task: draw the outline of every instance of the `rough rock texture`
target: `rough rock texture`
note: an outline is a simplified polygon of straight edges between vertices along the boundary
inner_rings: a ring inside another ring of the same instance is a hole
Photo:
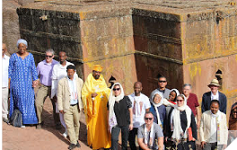
[[[6,43],[8,50],[9,53],[12,53],[16,51],[16,42],[19,37],[20,37],[19,30],[19,21],[18,16],[16,12],[16,8],[20,6],[18,3],[12,0],[11,1],[7,0],[3,0],[2,3],[3,4],[2,11],[3,14],[2,15],[3,22],[2,23],[2,38],[4,43]]]
[[[197,94],[200,101],[203,93],[208,91],[207,85],[215,75],[219,69],[222,73],[222,91],[230,98],[236,97],[237,83],[236,79],[232,76],[235,72],[236,65],[237,41],[236,15],[237,9],[236,3],[223,1],[151,1],[136,0],[128,2],[126,1],[84,1],[80,2],[72,1],[52,1],[42,0],[36,3],[27,5],[18,9],[18,13],[20,20],[20,28],[21,36],[26,38],[30,44],[29,48],[35,55],[42,56],[45,48],[53,47],[57,52],[63,50],[67,51],[70,60],[74,62],[79,70],[79,75],[85,79],[95,64],[101,64],[105,70],[103,73],[107,80],[112,74],[125,88],[126,94],[132,93],[133,82],[137,80],[142,81],[144,87],[143,92],[148,95],[153,89],[157,87],[157,76],[162,75],[167,77],[169,88],[177,88],[182,91],[182,83],[191,83],[193,86],[193,92]],[[232,102],[229,102],[228,108],[229,108]]]
[[[226,94],[229,99],[236,99],[237,80],[234,76],[237,65],[237,39],[236,14],[237,10],[236,1],[204,0],[200,1],[184,1],[180,0],[166,1],[148,0],[150,1],[138,0],[129,1],[125,0],[96,0],[92,1],[86,0],[79,1],[53,0],[36,0],[35,3],[28,4],[18,9],[18,13],[20,21],[20,31],[21,37],[26,38],[29,42],[29,51],[33,53],[37,62],[43,59],[45,49],[52,48],[58,52],[62,50],[66,51],[69,56],[69,60],[76,64],[79,76],[85,79],[95,64],[101,64],[104,68],[104,76],[107,81],[112,74],[123,85],[127,94],[132,92],[133,83],[137,80],[142,81],[144,86],[143,91],[148,96],[152,90],[157,87],[157,78],[160,74],[166,76],[168,81],[168,88],[177,88],[182,91],[182,83],[191,83],[193,86],[193,92],[197,94],[200,102],[202,94],[210,89],[206,86],[215,76],[217,71],[221,72],[221,90]],[[228,109],[233,102],[234,101],[228,101]]]

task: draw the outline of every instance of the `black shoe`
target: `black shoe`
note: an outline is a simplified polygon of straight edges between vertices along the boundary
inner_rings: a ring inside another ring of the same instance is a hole
[[[61,125],[62,124],[56,124],[56,129],[59,130],[62,128]]]
[[[70,144],[68,148],[70,150],[71,150],[77,147],[75,144]]]
[[[79,148],[81,147],[81,146],[78,141],[77,142],[76,146]]]

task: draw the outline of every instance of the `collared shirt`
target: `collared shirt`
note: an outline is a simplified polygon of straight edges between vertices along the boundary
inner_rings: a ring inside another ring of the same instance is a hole
[[[46,86],[51,86],[52,82],[52,73],[54,65],[59,63],[59,62],[53,59],[51,63],[47,63],[46,60],[44,60],[39,63],[38,62],[37,71],[38,75],[40,78],[41,85],[42,84]]]
[[[213,143],[217,142],[217,117],[212,116],[211,119],[211,130],[210,134],[209,143]]]
[[[51,98],[53,98],[57,93],[58,81],[64,77],[68,76],[67,75],[67,74],[66,70],[67,66],[71,65],[75,65],[71,63],[67,61],[66,60],[66,64],[67,65],[63,66],[59,63],[55,65],[54,65],[52,74],[52,78],[51,93]],[[76,72],[74,75],[75,77]]]
[[[74,78],[72,79],[74,80],[72,80],[68,78],[66,79],[68,79],[68,83],[71,97],[70,103],[71,105],[79,103],[78,102],[78,96],[76,83],[76,79]]]
[[[211,91],[211,100],[219,100],[219,93],[218,90],[215,96]]]
[[[10,57],[4,54],[4,57],[2,59],[2,87],[6,88],[7,86],[8,88],[8,73],[9,61]]]

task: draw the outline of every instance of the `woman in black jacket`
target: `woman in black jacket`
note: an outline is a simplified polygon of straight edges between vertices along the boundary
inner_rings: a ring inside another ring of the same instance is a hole
[[[122,136],[122,150],[126,150],[127,148],[127,142],[129,133],[130,132],[128,131],[133,129],[133,121],[132,114],[133,116],[132,109],[132,104],[128,96],[125,96],[124,93],[123,89],[120,83],[115,83],[112,87],[112,88],[109,99],[108,106],[109,119],[108,120],[109,125],[109,130],[111,133],[111,145],[112,145],[111,149],[113,150],[117,150],[118,144],[118,138],[120,130],[121,130]]]

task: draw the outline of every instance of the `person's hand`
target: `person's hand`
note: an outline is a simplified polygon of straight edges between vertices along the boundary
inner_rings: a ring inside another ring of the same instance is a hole
[[[167,142],[168,138],[169,137],[165,137],[165,142]]]
[[[201,148],[203,149],[205,144],[207,143],[204,141],[202,141],[201,144]]]
[[[193,137],[192,141],[196,141],[195,137],[194,139]]]
[[[228,145],[224,144],[222,149],[225,150],[227,146]]]
[[[198,121],[197,124],[197,130],[199,130],[200,126],[200,121]]]
[[[63,110],[59,110],[59,113],[64,114],[64,111]]]
[[[98,94],[95,92],[96,93],[92,93],[91,96],[93,98],[97,96]]]
[[[133,124],[131,124],[133,123],[129,124],[129,129],[130,131],[133,130]]]
[[[36,80],[32,82],[32,87],[34,87],[35,88],[38,84],[38,80]]]
[[[57,101],[57,96],[55,95],[52,100],[54,100],[52,101],[56,103]]]

